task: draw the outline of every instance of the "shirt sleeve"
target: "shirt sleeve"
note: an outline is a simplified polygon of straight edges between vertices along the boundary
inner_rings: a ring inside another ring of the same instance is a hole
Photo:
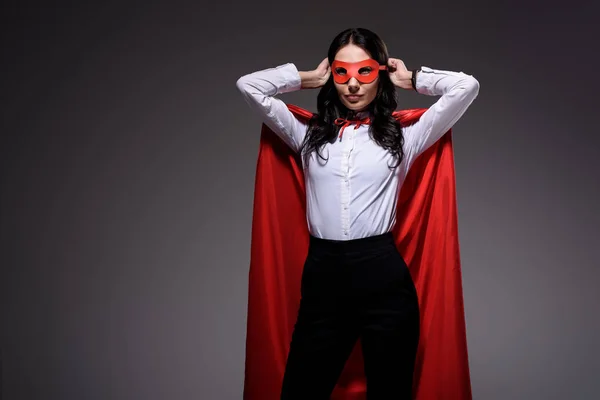
[[[418,121],[404,128],[403,130],[409,161],[409,165],[421,154],[444,135],[459,119],[463,115],[479,93],[479,82],[473,76],[460,72],[438,70],[423,66],[416,76],[416,88],[418,93],[433,96],[441,96],[428,110],[424,112]]]
[[[306,135],[307,125],[295,117],[284,102],[276,97],[279,94],[295,91],[301,89],[301,79],[296,66],[292,63],[287,63],[279,66],[258,71],[242,76],[237,80],[236,85],[249,105],[260,117],[265,124],[296,152],[298,152]]]

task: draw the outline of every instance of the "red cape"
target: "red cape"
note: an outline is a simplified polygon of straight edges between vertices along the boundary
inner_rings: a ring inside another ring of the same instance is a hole
[[[398,249],[408,264],[418,292],[421,318],[421,332],[414,379],[414,398],[420,400],[471,400],[470,376],[468,362],[458,237],[454,165],[451,130],[415,160],[401,189],[397,207],[397,222],[393,232]],[[263,123],[261,133],[256,174],[250,262],[244,400],[279,400],[288,350],[300,300],[300,281],[309,241],[305,210],[305,187],[300,158]],[[358,341],[331,397],[336,400],[364,400],[366,391],[361,349]],[[426,109],[394,111],[394,116],[405,126],[417,121]],[[298,118],[307,121],[313,114],[292,104],[287,106]]]

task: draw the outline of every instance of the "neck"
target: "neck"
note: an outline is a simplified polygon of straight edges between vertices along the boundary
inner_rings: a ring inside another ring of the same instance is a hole
[[[356,110],[348,110],[346,114],[346,119],[352,119],[363,118],[371,115],[370,109],[366,108],[362,108],[364,109]]]

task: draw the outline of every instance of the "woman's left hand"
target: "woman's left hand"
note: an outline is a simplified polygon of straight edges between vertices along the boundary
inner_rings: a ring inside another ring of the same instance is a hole
[[[388,67],[389,75],[391,80],[394,85],[403,89],[412,90],[413,88],[411,83],[412,71],[408,71],[403,61],[398,59],[392,58],[388,58]]]

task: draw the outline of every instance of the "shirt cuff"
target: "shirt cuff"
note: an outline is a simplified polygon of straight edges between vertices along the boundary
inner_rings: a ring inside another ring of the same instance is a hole
[[[416,91],[421,94],[431,95],[432,93],[430,89],[434,81],[434,70],[426,66],[421,66],[420,70],[417,74],[416,79]]]
[[[287,63],[276,67],[280,74],[283,84],[278,89],[278,93],[286,93],[295,91],[301,89],[301,80],[299,72],[295,64],[291,63]]]

